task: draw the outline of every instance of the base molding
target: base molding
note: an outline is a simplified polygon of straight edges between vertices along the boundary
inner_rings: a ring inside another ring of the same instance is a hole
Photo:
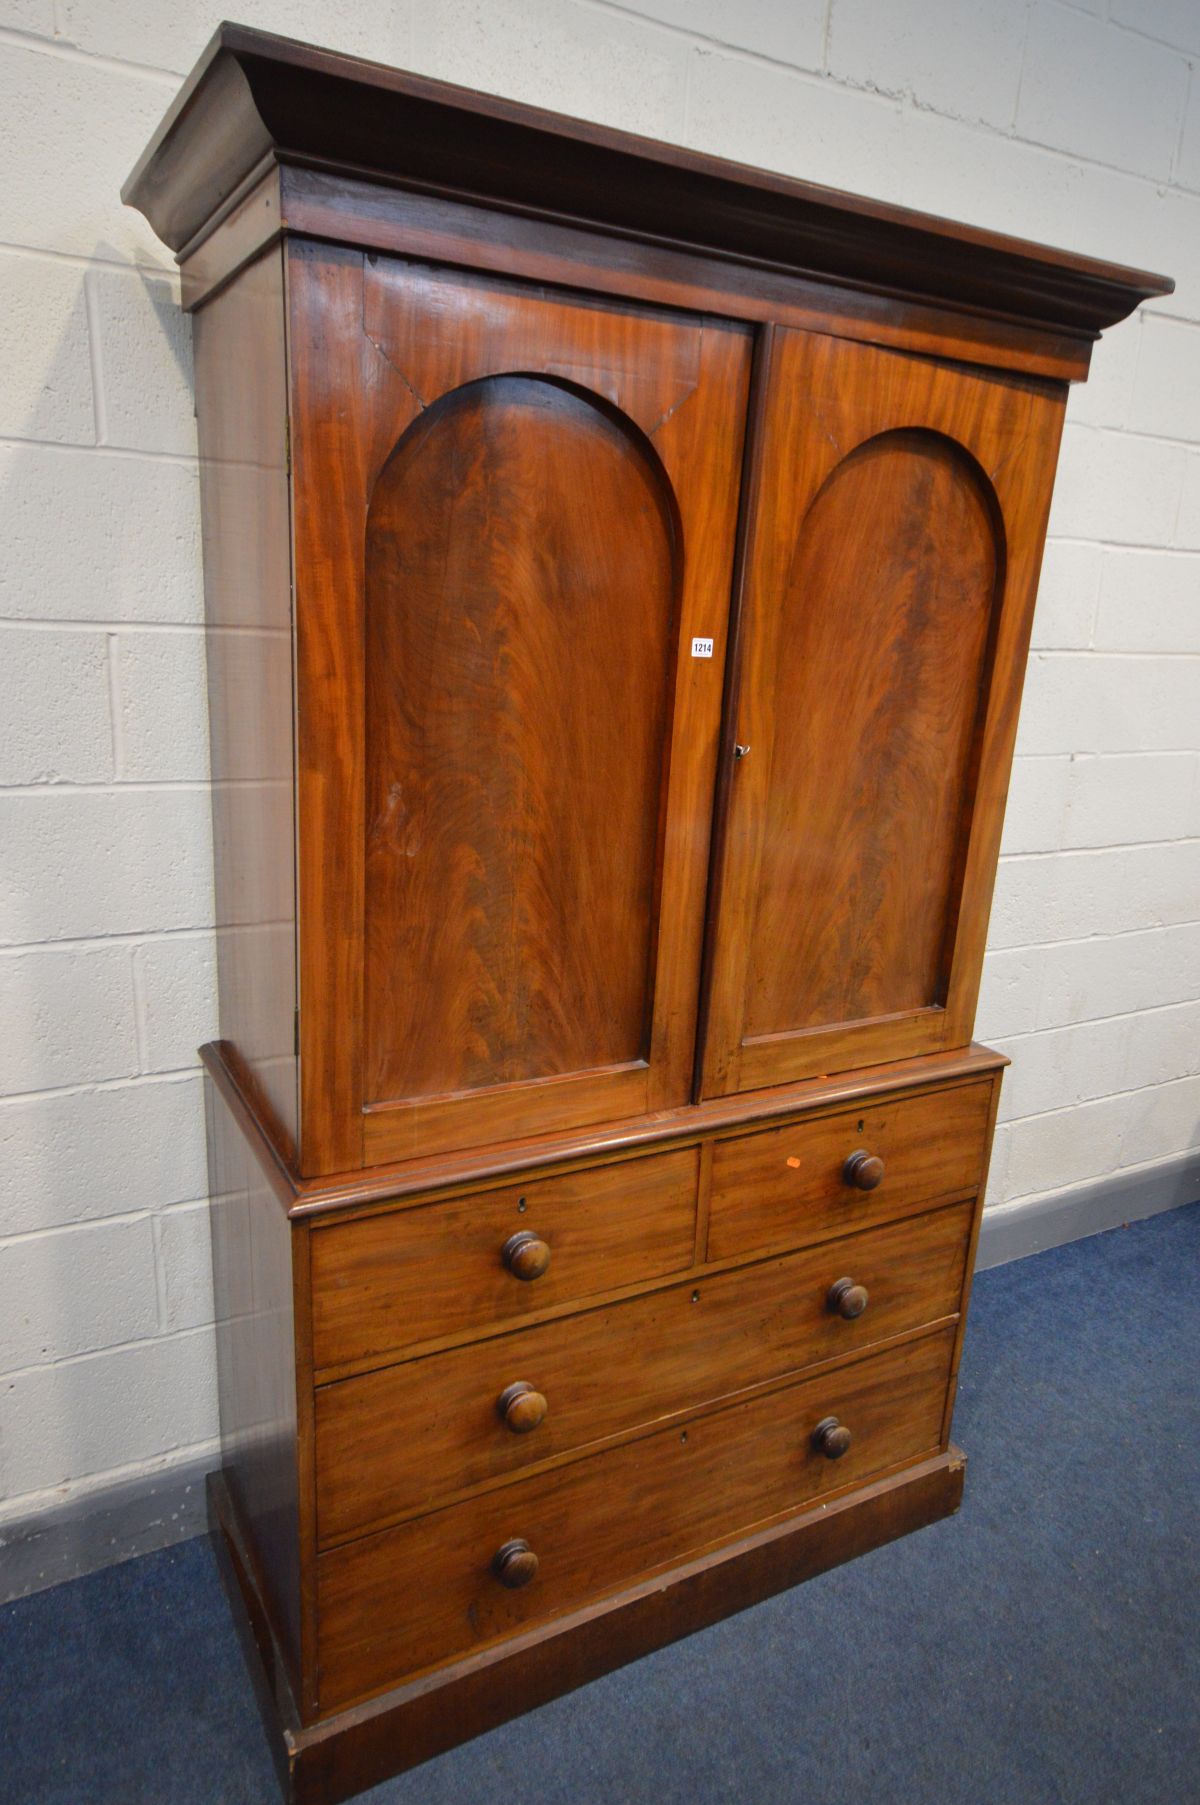
[[[332,1805],[606,1673],[848,1560],[954,1513],[961,1503],[966,1457],[952,1449],[828,1504],[815,1506],[612,1596],[307,1727],[300,1725],[284,1669],[253,1580],[253,1568],[224,1477],[213,1473],[208,1482],[209,1514],[221,1568],[288,1805]]]
[[[976,1271],[1009,1262],[1200,1200],[1200,1151],[1194,1150],[1149,1166],[1113,1174],[1025,1204],[1003,1205],[983,1212],[976,1258]]]
[[[205,1480],[217,1455],[211,1451],[62,1500],[32,1515],[0,1523],[0,1605],[202,1534],[205,1526]]]

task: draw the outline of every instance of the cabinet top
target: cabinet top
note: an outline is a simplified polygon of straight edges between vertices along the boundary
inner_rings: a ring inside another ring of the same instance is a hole
[[[322,49],[240,25],[221,24],[122,189],[122,200],[140,210],[163,241],[183,256],[270,163],[315,165],[412,189],[600,229],[630,239],[682,247],[845,284],[1093,334],[1127,316],[1141,301],[1173,292],[1170,278],[1055,249],[729,161]]]

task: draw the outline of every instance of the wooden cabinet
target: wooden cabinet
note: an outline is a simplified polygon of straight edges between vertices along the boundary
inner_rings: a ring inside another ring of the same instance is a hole
[[[964,1473],[949,1425],[1003,1058],[970,1041],[1034,596],[1068,383],[1084,378],[1097,333],[1170,283],[603,130],[224,25],[124,190],[178,255],[195,333],[212,730],[221,1041],[206,1049],[222,1433],[213,1522],[290,1798],[334,1801],[611,1667],[957,1507]]]

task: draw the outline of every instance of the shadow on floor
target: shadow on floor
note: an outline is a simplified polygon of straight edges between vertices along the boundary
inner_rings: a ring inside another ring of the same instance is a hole
[[[715,1802],[920,1805],[1181,1805],[1200,1796],[1200,1204],[979,1275],[954,1432],[971,1457],[963,1513],[635,1664],[363,1796],[364,1805],[704,1805]],[[0,1610],[0,1799],[20,1805],[275,1805],[275,1779],[207,1540],[201,1538],[24,1600]]]

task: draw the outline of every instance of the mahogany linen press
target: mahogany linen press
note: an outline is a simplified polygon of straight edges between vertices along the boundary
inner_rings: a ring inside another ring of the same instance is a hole
[[[206,1049],[223,1458],[210,1508],[288,1796],[333,1802],[640,1654],[957,1508],[965,1461],[949,1440],[956,1374],[1003,1059],[971,1039],[1030,626],[1068,384],[1085,378],[1095,337],[1170,281],[875,203],[227,24],[190,77],[123,191],[177,255],[194,328],[210,691],[221,1039]]]

